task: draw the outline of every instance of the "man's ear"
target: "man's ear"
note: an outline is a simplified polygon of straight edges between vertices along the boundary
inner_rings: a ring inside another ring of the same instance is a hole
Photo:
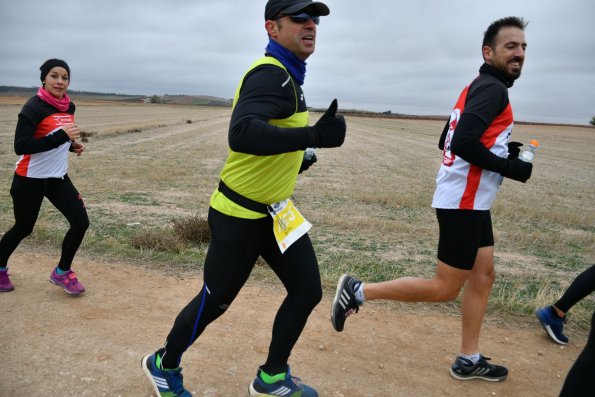
[[[482,50],[482,54],[485,62],[489,64],[491,64],[492,58],[493,58],[494,50],[489,46],[483,46]]]
[[[267,20],[265,23],[265,28],[269,37],[276,38],[278,35],[278,25],[275,21],[271,20]]]

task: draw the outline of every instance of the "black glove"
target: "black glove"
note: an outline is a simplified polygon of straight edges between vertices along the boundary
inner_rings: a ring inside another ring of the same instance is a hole
[[[514,142],[508,142],[508,159],[512,160],[518,158],[518,157],[520,153],[520,147],[524,145],[522,143],[513,141]]]
[[[530,177],[532,172],[533,163],[526,162],[521,160],[517,158],[507,161],[506,170],[501,174],[505,177],[525,183]]]
[[[312,165],[317,162],[317,158],[315,153],[312,153],[308,159],[305,151],[304,155],[303,160],[298,173],[300,174],[304,171],[306,170]]]
[[[338,106],[337,99],[334,99],[328,109],[313,127],[314,131],[315,147],[327,148],[338,147],[342,145],[344,141],[346,132],[346,125],[344,117],[341,115],[336,115],[336,111]]]

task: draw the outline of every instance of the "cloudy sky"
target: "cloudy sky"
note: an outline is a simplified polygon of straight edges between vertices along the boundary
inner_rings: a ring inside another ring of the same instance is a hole
[[[476,75],[481,62],[481,42],[483,33],[492,20],[511,15],[523,16],[530,22],[525,32],[528,46],[523,75],[509,92],[516,120],[587,124],[595,114],[595,0],[509,0],[489,1],[467,0],[368,0],[324,0],[332,12],[319,23],[316,53],[309,58],[304,88],[309,106],[324,107],[336,96],[342,108],[428,115],[448,115],[461,89]],[[237,83],[251,62],[262,54],[268,40],[264,28],[264,0],[0,0],[0,85],[35,86],[39,84],[39,67],[46,58],[63,58],[69,63],[72,74],[71,90],[150,95],[175,94],[199,94],[231,98]]]

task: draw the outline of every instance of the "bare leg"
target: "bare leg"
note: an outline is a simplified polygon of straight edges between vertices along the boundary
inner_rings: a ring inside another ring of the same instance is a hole
[[[479,248],[473,269],[471,270],[464,289],[462,303],[462,336],[461,353],[470,355],[479,352],[479,337],[488,300],[495,278],[493,252],[494,254],[494,246]]]
[[[465,281],[470,275],[472,271],[458,269],[450,266],[438,260],[437,265],[436,273],[434,277],[430,279],[415,277],[404,277],[384,282],[376,283],[364,283],[364,295],[367,300],[387,299],[391,300],[415,302],[435,302],[452,300],[456,298]]]

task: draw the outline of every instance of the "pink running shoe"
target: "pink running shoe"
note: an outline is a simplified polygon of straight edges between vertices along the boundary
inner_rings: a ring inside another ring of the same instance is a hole
[[[8,272],[9,271],[5,270],[4,271],[0,271],[0,292],[8,292],[14,290],[14,286],[10,280],[8,276]]]
[[[85,290],[84,286],[78,281],[77,276],[75,272],[71,270],[62,275],[58,275],[55,268],[50,275],[50,282],[56,285],[61,287],[68,293],[72,295],[78,295],[82,294]]]

